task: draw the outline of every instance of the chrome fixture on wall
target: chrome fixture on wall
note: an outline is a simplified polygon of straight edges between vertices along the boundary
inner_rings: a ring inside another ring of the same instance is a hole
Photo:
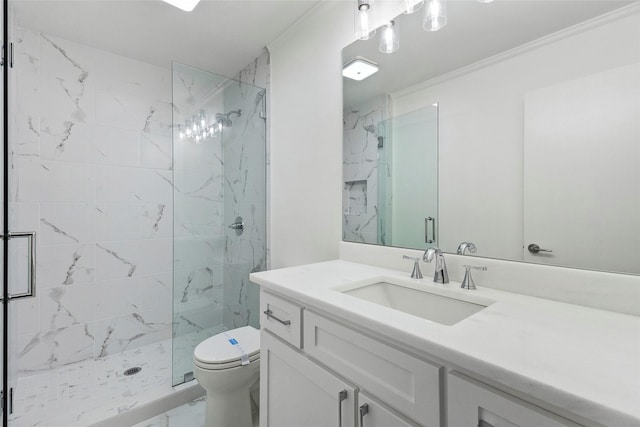
[[[241,115],[241,110],[237,109],[229,112],[225,114],[221,113],[216,113],[214,122],[210,122],[204,110],[201,110],[198,115],[193,115],[191,119],[187,119],[184,124],[177,125],[178,131],[178,137],[180,141],[190,141],[198,144],[204,141],[218,136],[222,131],[223,127],[232,127],[231,115],[235,114],[239,118]]]

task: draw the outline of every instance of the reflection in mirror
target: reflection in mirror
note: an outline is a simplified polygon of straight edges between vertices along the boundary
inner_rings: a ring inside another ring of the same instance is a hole
[[[344,201],[343,234],[344,240],[424,249],[434,244],[453,254],[461,241],[473,242],[478,246],[477,256],[640,274],[640,109],[640,1],[531,1],[480,3],[476,1],[450,2],[448,26],[436,33],[422,31],[420,13],[398,16],[402,43],[397,53],[385,54],[378,52],[378,40],[358,41],[342,50],[344,64],[359,56],[378,64],[380,71],[360,82],[344,79]],[[432,146],[423,153],[405,152],[398,142],[401,123],[435,103]],[[434,217],[437,241],[425,244],[425,220]],[[418,185],[393,175],[397,170],[420,181]],[[378,138],[386,139],[392,152],[377,148]],[[379,173],[391,164],[390,185]],[[427,170],[436,174],[430,178],[419,176]]]
[[[436,245],[437,186],[437,104],[388,119],[383,121],[386,99],[381,97],[356,106],[345,112],[343,166],[344,185],[343,190],[343,239],[347,241],[406,247],[421,247],[427,242],[431,245]],[[419,234],[414,230],[422,230]]]

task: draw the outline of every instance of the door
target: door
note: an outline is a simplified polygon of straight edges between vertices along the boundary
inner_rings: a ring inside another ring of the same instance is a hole
[[[632,273],[640,273],[640,172],[637,166],[640,155],[640,66],[636,64],[610,70],[535,91],[525,95],[524,137],[524,260],[565,266]]]
[[[279,427],[283,426],[314,427],[355,427],[355,388],[322,368],[280,341],[264,329],[261,333],[261,378],[260,427]]]
[[[2,329],[2,342],[0,346],[0,356],[2,363],[1,417],[3,427],[10,425],[14,409],[14,396],[16,392],[17,370],[15,361],[17,348],[18,312],[20,304],[30,304],[29,300],[35,296],[35,268],[36,236],[35,227],[31,230],[19,230],[21,224],[17,219],[19,210],[12,195],[16,194],[13,180],[10,173],[14,165],[10,162],[15,150],[17,130],[12,124],[16,121],[16,109],[11,107],[16,105],[16,91],[9,88],[15,88],[17,69],[14,59],[13,26],[9,19],[11,15],[8,0],[3,0],[2,15],[2,56],[1,60],[3,80],[2,89],[2,114],[3,148],[1,156],[2,160],[2,207],[0,211],[2,226],[0,236],[2,240],[2,292],[0,296],[2,303],[0,322]]]

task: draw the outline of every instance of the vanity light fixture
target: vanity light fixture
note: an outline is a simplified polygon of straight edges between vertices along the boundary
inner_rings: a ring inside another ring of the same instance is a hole
[[[362,80],[370,76],[378,71],[378,65],[371,61],[361,57],[357,57],[344,66],[342,74],[345,77],[358,81]]]
[[[446,0],[427,0],[425,7],[424,13],[423,28],[428,31],[437,31],[443,28],[447,23],[447,15]]]
[[[413,13],[420,9],[424,4],[424,0],[399,0],[399,9],[402,13],[409,14]]]
[[[392,20],[384,26],[381,33],[379,46],[379,50],[384,53],[392,53],[398,50],[399,46],[399,31],[397,22]]]
[[[354,14],[355,36],[360,40],[368,40],[374,36],[376,31],[372,24],[370,2],[373,0],[357,0],[357,7]]]
[[[176,7],[184,11],[185,11],[189,12],[193,10],[199,2],[201,0],[163,0],[163,1]]]

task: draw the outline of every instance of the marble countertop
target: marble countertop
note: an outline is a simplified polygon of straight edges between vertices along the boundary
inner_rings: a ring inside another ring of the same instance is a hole
[[[481,287],[474,291],[461,290],[459,282],[452,282],[446,285],[433,283],[431,276],[418,280],[408,278],[408,273],[340,260],[250,274],[251,281],[265,288],[297,300],[308,308],[313,307],[420,351],[482,376],[577,416],[607,426],[640,427],[640,318],[632,316]],[[464,295],[470,293],[496,302],[451,327],[443,325],[337,292],[334,288],[384,277],[424,285],[426,289],[443,289]]]

